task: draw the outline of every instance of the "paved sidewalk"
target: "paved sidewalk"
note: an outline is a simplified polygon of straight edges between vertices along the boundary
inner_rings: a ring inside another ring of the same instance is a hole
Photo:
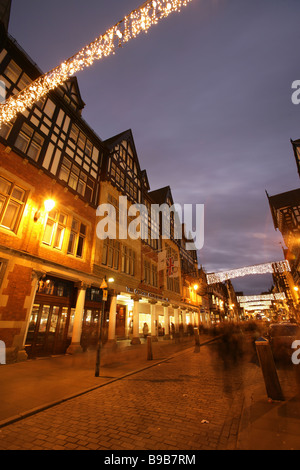
[[[280,402],[275,402],[268,399],[261,371],[257,366],[257,381],[252,386],[245,390],[243,411],[242,411],[237,444],[237,449],[242,450],[300,450],[300,401],[299,366],[284,369],[278,368],[277,371],[284,397],[284,401]]]
[[[120,341],[114,350],[104,347],[101,350],[100,376],[95,378],[96,350],[92,350],[82,354],[40,358],[24,362],[0,366],[0,427],[58,403],[106,384],[142,369],[150,367],[187,348],[194,348],[194,337],[186,337],[178,342],[161,339],[157,342],[152,343],[153,360],[148,360],[147,347],[145,340],[141,338],[142,344],[133,346],[129,341]],[[201,343],[209,342],[215,338],[205,335],[201,335]]]

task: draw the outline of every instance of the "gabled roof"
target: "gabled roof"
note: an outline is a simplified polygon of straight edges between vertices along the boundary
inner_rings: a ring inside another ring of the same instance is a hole
[[[150,186],[147,174],[147,172],[144,168],[144,170],[142,170],[141,174],[142,180],[145,186],[145,188],[148,192],[150,190]]]
[[[11,4],[11,0],[0,0],[0,22],[2,26],[4,26],[5,31],[7,34],[9,22],[10,16]]]
[[[294,140],[291,139],[292,147],[293,145],[293,150],[296,162],[298,173],[300,177],[300,165],[298,149],[300,148],[300,139]]]
[[[167,186],[150,192],[148,194],[154,202],[159,203],[157,204],[162,204],[166,202],[169,197],[173,206],[173,199],[170,186]]]
[[[103,141],[103,143],[105,146],[110,152],[114,150],[117,145],[121,144],[124,140],[128,142],[129,143],[132,150],[135,161],[137,165],[138,171],[140,174],[141,170],[140,165],[133,136],[132,130],[130,129],[127,130],[116,135],[110,138]]]
[[[283,209],[283,208],[296,206],[300,205],[300,189],[296,189],[294,190],[282,193],[272,196],[268,196],[269,202],[275,210]]]
[[[292,207],[300,205],[300,189],[297,189],[282,193],[273,196],[269,196],[266,192],[268,199],[272,216],[275,229],[279,228],[277,219],[276,215],[276,211],[279,211],[285,208]]]
[[[80,112],[84,107],[86,105],[82,99],[78,83],[77,77],[75,76],[71,77],[60,87],[63,93],[65,93],[74,103]]]

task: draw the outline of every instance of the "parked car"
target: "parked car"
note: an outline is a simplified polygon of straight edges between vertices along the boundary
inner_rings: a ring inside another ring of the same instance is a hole
[[[296,339],[300,339],[300,328],[297,323],[283,322],[278,323],[270,324],[267,334],[267,339],[269,340],[273,354],[275,360],[290,360],[294,351],[292,348],[292,344]]]

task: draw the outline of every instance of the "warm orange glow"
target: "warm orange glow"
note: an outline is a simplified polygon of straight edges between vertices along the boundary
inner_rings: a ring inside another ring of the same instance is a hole
[[[51,212],[51,211],[55,206],[55,201],[51,199],[48,199],[44,201],[44,205],[46,213],[47,212]]]

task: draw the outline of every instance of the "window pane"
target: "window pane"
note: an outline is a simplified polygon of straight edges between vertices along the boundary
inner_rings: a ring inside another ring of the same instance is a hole
[[[85,186],[86,186],[84,182],[81,180],[79,180],[77,191],[80,195],[84,196],[85,192]]]
[[[10,189],[12,184],[7,181],[1,178],[0,179],[0,192],[3,194],[9,194]]]
[[[81,224],[80,227],[80,232],[82,235],[86,235],[86,226],[83,224]]]
[[[3,208],[5,203],[5,198],[1,196],[0,197],[0,215],[1,217],[1,212]]]
[[[102,255],[102,264],[106,265],[107,263],[107,249],[108,249],[107,245],[107,241],[108,240],[104,241]]]
[[[54,245],[54,248],[61,249],[62,247],[63,240],[65,231],[64,227],[59,226],[57,229],[55,237]]]
[[[62,166],[60,171],[59,178],[60,179],[63,181],[67,182],[69,177],[69,171],[66,167]]]
[[[0,127],[0,136],[4,138],[5,139],[7,138],[12,128],[12,125],[9,123],[2,123]]]
[[[31,79],[24,73],[21,78],[18,84],[18,88],[21,90],[27,86],[31,83]]]
[[[48,219],[43,238],[43,243],[45,243],[49,245],[51,245],[55,224],[53,221],[49,220]]]
[[[13,189],[12,196],[13,198],[17,199],[17,200],[22,202],[24,200],[25,192],[25,191],[18,187],[16,187]]]
[[[84,238],[80,236],[78,242],[77,251],[76,256],[78,257],[82,257],[83,253],[84,239]]]
[[[79,131],[77,127],[73,125],[72,126],[70,133],[70,137],[76,144],[77,140]]]
[[[34,142],[32,142],[27,152],[27,155],[35,161],[37,161],[41,150],[41,146],[38,145]]]
[[[108,266],[111,267],[113,266],[113,248],[111,247],[109,247],[108,254]]]
[[[10,62],[4,72],[7,77],[14,83],[16,83],[22,71],[20,67],[18,67],[16,63],[14,61],[10,61]]]
[[[20,205],[12,201],[10,201],[6,209],[1,225],[12,230],[14,229],[18,214],[20,207]]]
[[[26,135],[23,133],[21,131],[17,138],[15,142],[15,147],[16,147],[20,150],[25,153],[28,145],[29,143],[30,138]]]
[[[69,181],[69,185],[72,189],[76,190],[77,189],[78,177],[72,173],[71,173]]]
[[[71,231],[70,235],[68,247],[68,250],[67,250],[69,254],[74,254],[76,238],[76,234],[72,232]]]
[[[86,140],[85,136],[81,133],[80,133],[77,145],[79,145],[77,146],[83,150],[85,146],[85,142]]]
[[[78,230],[79,224],[77,220],[73,219],[72,224],[72,228],[71,226],[72,230],[73,230],[77,232]]]

